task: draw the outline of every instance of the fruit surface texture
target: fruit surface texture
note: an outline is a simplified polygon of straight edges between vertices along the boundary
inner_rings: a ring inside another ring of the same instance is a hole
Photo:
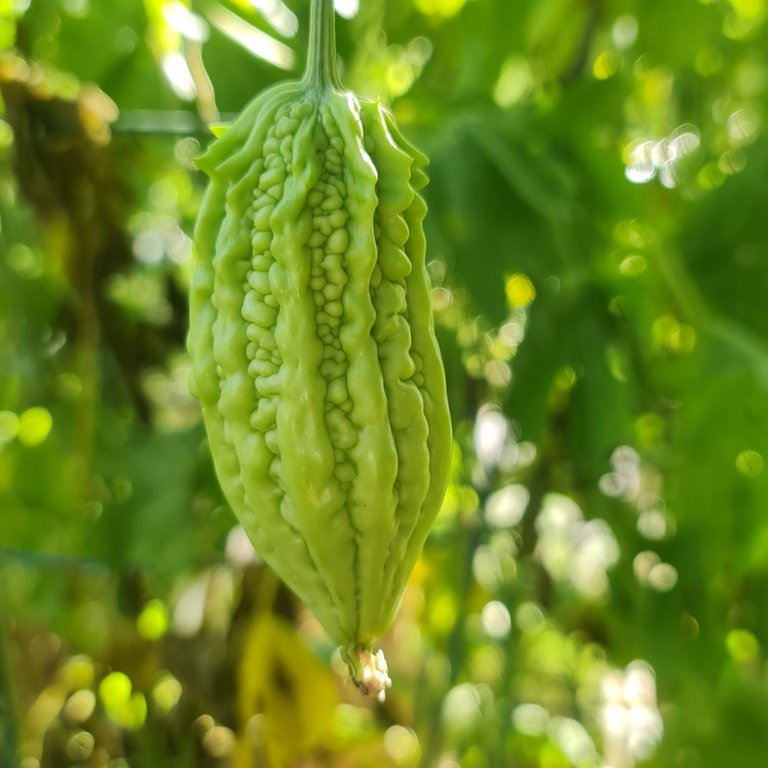
[[[195,230],[195,264],[190,304],[189,348],[193,363],[192,389],[200,401],[217,474],[227,499],[260,555],[309,607],[333,639],[343,647],[356,679],[363,679],[356,653],[369,651],[373,640],[386,630],[445,492],[450,459],[451,431],[444,372],[434,332],[423,227],[426,206],[419,192],[426,183],[426,158],[401,136],[391,115],[377,102],[362,101],[342,87],[336,76],[332,2],[320,0],[313,4],[308,69],[302,81],[279,84],[259,94],[198,162],[210,179]]]

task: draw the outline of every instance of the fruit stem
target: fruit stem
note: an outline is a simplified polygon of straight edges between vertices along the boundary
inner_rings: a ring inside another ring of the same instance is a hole
[[[337,55],[335,37],[335,21],[334,0],[311,0],[309,30],[309,42],[307,60],[303,81],[308,85],[319,89],[332,88],[342,88],[337,66]]]

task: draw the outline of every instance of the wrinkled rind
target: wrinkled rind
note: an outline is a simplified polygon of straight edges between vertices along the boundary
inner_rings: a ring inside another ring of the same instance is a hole
[[[300,126],[295,144],[293,173],[287,178],[285,191],[270,220],[274,235],[275,271],[275,295],[280,306],[276,330],[278,346],[283,355],[283,384],[277,417],[277,427],[282,467],[282,482],[297,526],[303,533],[322,579],[338,597],[341,607],[339,618],[345,637],[355,637],[359,623],[356,607],[358,602],[354,580],[344,577],[338,566],[339,556],[351,557],[350,571],[354,573],[356,534],[344,509],[344,499],[334,475],[334,451],[325,418],[325,383],[320,372],[323,356],[323,345],[316,335],[315,305],[310,287],[311,259],[306,251],[312,228],[312,217],[305,200],[317,180],[315,170],[309,162],[301,166],[301,159],[314,156],[312,141],[314,121],[305,120]]]
[[[387,626],[391,621],[398,601],[444,498],[448,482],[452,448],[452,429],[448,406],[445,374],[434,330],[434,320],[431,302],[431,286],[426,267],[426,241],[423,228],[427,207],[422,197],[415,193],[413,203],[402,213],[410,233],[404,249],[412,265],[412,271],[405,280],[411,315],[412,348],[421,359],[419,371],[423,379],[420,384],[424,405],[424,412],[429,428],[427,443],[430,460],[428,489],[407,541],[404,555],[392,570],[394,587],[387,595],[387,605],[390,612],[385,618]],[[413,157],[410,180],[411,185],[416,192],[426,186],[427,178],[424,169],[428,159],[404,139],[391,117],[384,112],[385,121],[390,134],[403,151]]]
[[[244,119],[251,122],[252,133],[247,134],[249,153],[228,151],[223,165],[217,162],[219,154],[211,150],[204,159],[210,171],[211,181],[203,201],[195,233],[195,267],[191,297],[189,347],[193,365],[194,388],[200,400],[215,467],[226,497],[260,555],[313,610],[330,635],[340,641],[348,635],[339,622],[345,611],[323,583],[304,538],[298,530],[283,518],[280,507],[280,489],[268,477],[262,461],[256,458],[263,449],[263,434],[249,428],[249,406],[257,400],[255,389],[246,395],[240,411],[222,412],[222,382],[216,352],[223,346],[215,341],[223,322],[240,322],[214,306],[214,284],[221,281],[221,261],[248,261],[250,250],[244,247],[242,234],[233,236],[233,244],[239,245],[240,252],[226,247],[228,234],[241,232],[244,215],[243,187],[247,188],[247,172],[270,124],[270,120],[286,96],[296,96],[299,90],[281,88],[256,99],[258,110],[248,109],[219,142],[241,132]],[[237,366],[245,366],[246,331],[240,326],[242,333],[225,334],[232,345],[232,359],[236,377],[243,373]],[[238,185],[236,180],[240,174],[245,174]]]
[[[403,215],[414,202],[416,194],[410,182],[412,158],[396,144],[386,126],[383,113],[378,104],[367,104],[363,110],[363,121],[374,164],[380,172],[376,190],[379,202],[376,215],[378,266],[377,284],[371,288],[377,310],[377,318],[373,333],[378,346],[383,381],[388,398],[388,415],[398,455],[398,476],[395,484],[396,526],[389,543],[385,565],[378,587],[384,598],[380,603],[379,623],[387,627],[399,595],[393,594],[392,577],[404,558],[406,542],[414,527],[428,489],[430,460],[428,445],[429,428],[416,360],[420,360],[419,351],[413,347],[411,296],[407,292],[407,281],[413,272],[413,264],[405,250],[411,232]]]
[[[377,173],[365,148],[363,130],[357,102],[351,95],[334,96],[330,107],[344,144],[343,164],[347,193],[345,204],[350,213],[349,244],[344,265],[349,279],[342,298],[344,316],[340,334],[342,346],[350,362],[347,383],[353,407],[350,417],[358,435],[357,443],[351,452],[357,474],[349,492],[349,501],[355,527],[359,534],[359,562],[356,574],[360,592],[360,623],[357,639],[364,644],[370,643],[381,631],[379,615],[382,601],[381,586],[387,546],[395,531],[396,500],[392,492],[398,473],[398,456],[388,415],[387,394],[381,371],[379,349],[372,331],[376,322],[376,310],[370,286],[377,263],[377,251],[373,223],[378,201],[375,192]]]
[[[227,499],[263,558],[312,610],[336,642],[348,647],[368,647],[387,627],[445,490],[451,439],[444,376],[433,329],[422,222],[427,208],[417,191],[425,185],[425,158],[401,138],[390,116],[376,104],[359,102],[348,92],[277,85],[254,100],[235,123],[201,158],[198,165],[211,177],[196,228],[189,347],[193,362],[192,387],[201,402],[215,466]]]

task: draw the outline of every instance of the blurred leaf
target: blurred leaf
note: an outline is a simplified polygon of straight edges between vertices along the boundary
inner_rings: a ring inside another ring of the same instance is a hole
[[[115,424],[98,434],[96,468],[109,490],[102,512],[88,533],[86,551],[105,559],[118,568],[147,567],[151,562],[156,575],[166,578],[185,571],[210,550],[212,541],[219,540],[231,522],[228,509],[218,520],[218,533],[215,519],[209,520],[210,508],[194,510],[194,500],[202,465],[201,446],[202,434],[198,428],[187,432],[154,433]]]
[[[333,712],[338,700],[333,679],[329,671],[306,649],[294,627],[272,614],[260,613],[255,616],[248,631],[239,667],[238,715],[244,729],[256,715],[260,736],[249,743],[246,735],[240,742],[239,751],[243,765],[252,763],[254,748],[262,742],[267,764],[276,768],[290,768],[299,756],[325,745],[329,738]]]

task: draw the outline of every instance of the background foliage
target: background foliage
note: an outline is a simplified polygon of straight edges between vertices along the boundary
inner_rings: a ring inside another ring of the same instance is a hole
[[[396,685],[384,705],[370,706],[342,679],[332,648],[311,617],[255,558],[217,489],[196,404],[185,387],[189,365],[184,348],[191,226],[205,182],[192,161],[208,138],[205,125],[237,111],[262,87],[301,70],[306,38],[307,0],[0,0],[0,659],[0,762],[4,766],[118,768],[260,766],[608,767],[762,766],[768,741],[768,471],[768,312],[768,139],[768,2],[762,0],[339,0],[337,27],[347,85],[390,103],[405,132],[431,155],[428,236],[439,336],[446,363],[457,444],[450,491],[390,634],[382,640]]]

